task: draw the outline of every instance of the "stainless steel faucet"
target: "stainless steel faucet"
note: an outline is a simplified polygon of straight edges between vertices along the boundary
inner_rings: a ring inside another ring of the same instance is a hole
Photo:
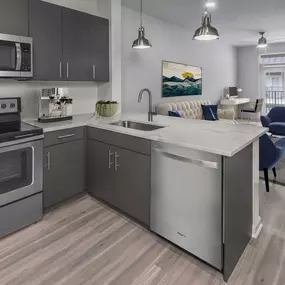
[[[139,94],[138,101],[139,103],[142,102],[142,97],[145,91],[146,92],[147,92],[149,96],[149,106],[148,117],[148,121],[152,122],[153,120],[153,115],[155,115],[154,111],[153,113],[152,98],[152,94],[150,90],[146,88],[144,89],[142,89]]]

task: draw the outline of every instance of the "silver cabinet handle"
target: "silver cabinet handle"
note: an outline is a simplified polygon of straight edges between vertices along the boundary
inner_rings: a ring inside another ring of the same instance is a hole
[[[47,154],[47,168],[49,172],[51,169],[51,155],[49,151]]]
[[[111,169],[111,165],[114,163],[111,161],[111,157],[115,154],[110,151],[109,152],[109,160],[108,161],[109,169]]]
[[[166,157],[183,162],[184,162],[197,165],[208,168],[217,169],[219,169],[218,164],[217,162],[207,161],[198,159],[194,159],[177,155],[169,153],[156,149],[156,151],[161,153]]]
[[[120,164],[118,164],[118,158],[121,156],[117,154],[117,151],[115,154],[115,171],[117,171],[120,166]]]
[[[73,137],[76,135],[74,134],[67,134],[69,135],[59,136],[58,139],[63,139]]]
[[[93,65],[93,79],[97,78],[96,77],[96,67],[97,66]]]
[[[59,66],[59,70],[60,78],[62,78],[62,62],[60,62]]]
[[[67,78],[69,78],[69,63],[67,61]]]

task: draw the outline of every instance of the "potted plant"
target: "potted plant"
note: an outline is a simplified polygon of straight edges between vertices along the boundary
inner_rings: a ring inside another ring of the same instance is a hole
[[[96,111],[99,116],[106,117],[110,117],[114,116],[117,112],[118,111],[119,103],[116,101],[107,101],[101,100],[96,103]]]

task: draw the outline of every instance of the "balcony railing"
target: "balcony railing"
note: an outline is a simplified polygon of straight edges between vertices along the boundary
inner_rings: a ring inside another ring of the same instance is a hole
[[[268,113],[273,107],[280,106],[285,106],[285,102],[284,91],[266,91],[266,113]]]

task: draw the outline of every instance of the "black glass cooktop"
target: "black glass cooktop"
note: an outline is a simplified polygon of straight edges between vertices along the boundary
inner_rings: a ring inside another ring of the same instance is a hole
[[[0,143],[17,140],[23,139],[34,136],[43,134],[43,130],[41,128],[33,126],[29,124],[21,122],[10,122],[8,123],[0,124]]]

